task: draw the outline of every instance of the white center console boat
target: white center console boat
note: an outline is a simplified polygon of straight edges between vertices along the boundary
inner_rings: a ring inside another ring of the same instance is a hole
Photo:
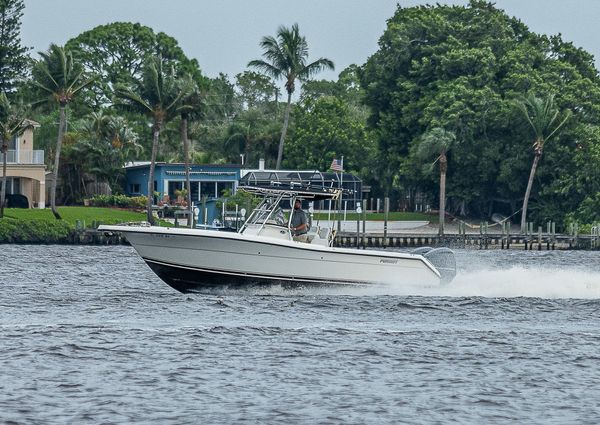
[[[238,232],[151,226],[146,223],[135,225],[102,225],[98,229],[108,232],[121,232],[153,271],[164,281],[178,291],[187,292],[215,286],[267,284],[279,283],[290,284],[373,284],[396,285],[439,285],[452,279],[456,273],[454,254],[447,248],[421,249],[417,254],[378,250],[363,250],[333,247],[335,231],[329,228],[322,228],[317,224],[312,226],[306,242],[294,241],[290,229],[291,217],[286,218],[281,206],[292,205],[296,199],[313,201],[338,199],[341,193],[338,189],[324,189],[314,190],[247,187],[240,187],[262,199]]]

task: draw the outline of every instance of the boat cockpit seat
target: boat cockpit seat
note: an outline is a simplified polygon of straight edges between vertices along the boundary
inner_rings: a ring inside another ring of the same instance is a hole
[[[307,235],[307,242],[311,244],[314,239],[314,238],[318,236],[319,230],[319,226],[317,225],[315,226],[311,226],[309,229],[309,230],[306,235]]]
[[[310,243],[318,245],[329,246],[329,240],[331,233],[331,229],[329,228],[321,228],[317,226],[313,237],[309,239]]]

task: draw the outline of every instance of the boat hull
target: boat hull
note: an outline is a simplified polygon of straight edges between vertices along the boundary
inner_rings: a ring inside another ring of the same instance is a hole
[[[123,233],[142,258],[161,279],[178,291],[186,292],[219,286],[242,286],[280,283],[332,285],[361,284],[415,285],[440,285],[440,275],[422,255],[365,250],[357,250],[319,246],[298,242],[205,230],[155,228],[149,227],[143,228],[111,226],[103,226],[103,230],[117,230]]]
[[[256,287],[272,285],[281,285],[287,287],[295,287],[315,284],[327,286],[334,286],[349,283],[339,281],[308,279],[295,279],[289,276],[269,276],[244,273],[232,273],[163,263],[151,260],[145,260],[146,263],[159,278],[176,290],[184,293],[200,291],[204,289],[209,289],[225,287],[230,288],[239,288]]]

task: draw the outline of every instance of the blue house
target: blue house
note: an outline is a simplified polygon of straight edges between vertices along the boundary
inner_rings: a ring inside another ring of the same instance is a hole
[[[222,165],[206,164],[202,165],[190,164],[191,198],[193,203],[199,204],[205,196],[209,210],[208,219],[209,223],[217,214],[214,205],[216,199],[222,197],[226,189],[235,194],[240,176],[241,165]],[[154,191],[159,193],[158,200],[163,200],[167,198],[174,203],[177,197],[174,191],[184,189],[185,185],[185,166],[181,163],[171,163],[157,162],[155,166],[154,183]],[[150,162],[130,163],[125,168],[126,184],[125,193],[130,196],[147,196],[148,179]]]

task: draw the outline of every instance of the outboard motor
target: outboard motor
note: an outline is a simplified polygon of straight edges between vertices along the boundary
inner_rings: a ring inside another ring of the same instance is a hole
[[[450,283],[456,275],[456,262],[454,253],[451,249],[443,247],[439,248],[425,247],[421,247],[410,252],[414,254],[421,255],[431,262],[434,267],[438,270],[441,276],[441,282],[444,284]]]

